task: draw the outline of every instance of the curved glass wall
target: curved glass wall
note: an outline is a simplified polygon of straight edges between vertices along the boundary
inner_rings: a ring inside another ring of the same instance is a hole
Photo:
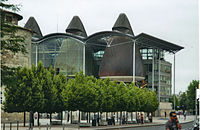
[[[77,72],[81,72],[79,71],[83,70],[83,51],[84,43],[81,41],[77,39],[68,36],[62,37],[64,36],[51,36],[39,41],[37,45],[38,47],[37,52],[38,58],[37,62],[42,61],[45,68],[49,68],[51,65],[56,71],[56,73],[62,73],[67,76],[73,75]],[[32,64],[36,64],[36,44],[34,44],[32,48]]]

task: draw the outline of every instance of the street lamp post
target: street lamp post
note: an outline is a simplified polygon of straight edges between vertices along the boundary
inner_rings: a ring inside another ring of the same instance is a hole
[[[158,50],[158,54],[159,52],[158,57],[159,64],[158,67],[158,100],[159,104],[158,111],[158,116],[160,116],[160,50]]]
[[[154,93],[154,47],[152,50],[152,90]]]
[[[135,48],[136,40],[134,40],[133,43],[133,82],[135,85]]]
[[[174,56],[174,111],[175,109],[175,102],[176,104],[175,99],[175,53]]]
[[[83,49],[83,73],[85,76],[85,48],[86,44],[84,42]]]

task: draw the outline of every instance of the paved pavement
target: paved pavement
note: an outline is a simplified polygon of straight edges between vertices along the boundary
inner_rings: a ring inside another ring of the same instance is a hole
[[[147,127],[151,127],[153,129],[159,130],[159,128],[162,128],[166,122],[167,122],[168,118],[158,117],[153,117],[153,123],[138,124],[134,124],[118,125],[117,121],[116,124],[116,125],[109,126],[105,126],[89,127],[84,127],[79,128],[78,125],[72,124],[67,123],[64,119],[63,123],[64,121],[65,125],[61,126],[51,126],[53,127],[48,126],[48,129],[46,125],[48,123],[49,119],[40,119],[42,126],[40,127],[35,126],[33,129],[34,130],[73,130],[77,129],[86,130],[97,130],[120,129],[125,129],[130,130],[128,129],[133,129],[133,128],[137,130],[138,129],[147,129]],[[194,121],[195,117],[196,116],[187,116],[186,120],[185,121],[183,116],[179,117],[181,118],[178,118],[180,123],[185,123]],[[27,123],[26,125],[27,127],[22,127],[23,125],[21,122],[20,125],[19,130],[28,130],[28,125]],[[12,124],[12,130],[17,130],[16,124]],[[10,128],[9,124],[6,124],[5,130],[10,130]],[[1,126],[2,130],[3,130],[3,126],[1,123]]]

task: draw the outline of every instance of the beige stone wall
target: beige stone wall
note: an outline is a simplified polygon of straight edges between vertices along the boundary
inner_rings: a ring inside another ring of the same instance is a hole
[[[4,55],[2,55],[1,60],[3,60],[7,66],[14,67],[22,67],[26,66],[27,67],[31,67],[31,43],[32,35],[31,31],[21,28],[18,29],[17,35],[23,36],[25,39],[26,48],[28,53],[24,55],[25,54],[20,53],[13,55],[13,54],[8,52]],[[9,113],[3,112],[1,109],[1,120],[4,121],[23,121],[24,117],[24,114],[22,113]],[[2,94],[2,101],[5,101],[4,95],[4,91],[6,86],[2,86],[1,88]],[[27,122],[29,116],[30,115],[26,114]]]
[[[9,113],[1,111],[1,122],[7,122],[12,121],[13,122],[17,121],[22,122],[24,121],[24,113]],[[30,113],[26,112],[26,122],[30,121],[29,120],[29,114]]]
[[[22,36],[26,39],[25,40],[24,43],[26,44],[26,48],[28,53],[24,55],[25,54],[19,53],[18,53],[14,55],[14,54],[7,51],[8,52],[4,55],[2,55],[1,60],[4,60],[2,61],[6,63],[5,64],[11,67],[16,67],[23,66],[30,67],[31,65],[31,43],[32,33],[30,31],[20,28],[19,29],[17,33],[17,35]]]
[[[172,110],[173,112],[172,107],[172,103],[166,102],[160,102],[160,115],[161,117],[165,117],[165,113],[166,111],[166,116],[169,117],[169,114]],[[158,111],[159,110],[155,111],[155,116],[158,116]]]

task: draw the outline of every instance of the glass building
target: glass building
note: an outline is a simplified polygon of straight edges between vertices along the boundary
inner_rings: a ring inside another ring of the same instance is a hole
[[[102,78],[103,79],[109,77],[110,79],[129,83],[133,81],[138,82],[145,80],[147,83],[147,88],[156,92],[160,102],[168,102],[172,92],[172,64],[164,60],[165,52],[174,54],[184,48],[177,45],[144,33],[135,36],[133,32],[127,16],[124,14],[120,14],[111,31],[106,31],[100,32],[87,36],[86,32],[82,23],[78,16],[74,16],[66,30],[66,33],[56,33],[43,36],[35,19],[31,17],[24,27],[33,30],[32,47],[32,63],[37,64],[41,60],[43,63],[45,68],[49,68],[51,65],[55,69],[57,74],[61,73],[65,74],[67,78],[74,76],[76,72],[83,70],[84,74],[88,75],[92,75],[98,78]]]
[[[154,70],[154,91],[157,93],[158,96],[159,77],[159,60],[158,62],[159,53],[158,49],[152,50],[154,49],[142,48],[140,50],[143,60],[145,73],[145,78],[147,82],[147,88],[151,90],[152,90],[152,75],[153,75],[152,71]],[[164,51],[160,51],[160,63],[161,61],[160,68],[160,101],[163,102],[169,102],[169,98],[171,97],[172,79],[172,64],[166,61],[165,62],[164,55]],[[152,65],[152,60],[154,58],[154,66],[153,66]],[[154,57],[153,56],[153,50],[154,52]],[[152,67],[154,67],[154,69],[152,68]]]

